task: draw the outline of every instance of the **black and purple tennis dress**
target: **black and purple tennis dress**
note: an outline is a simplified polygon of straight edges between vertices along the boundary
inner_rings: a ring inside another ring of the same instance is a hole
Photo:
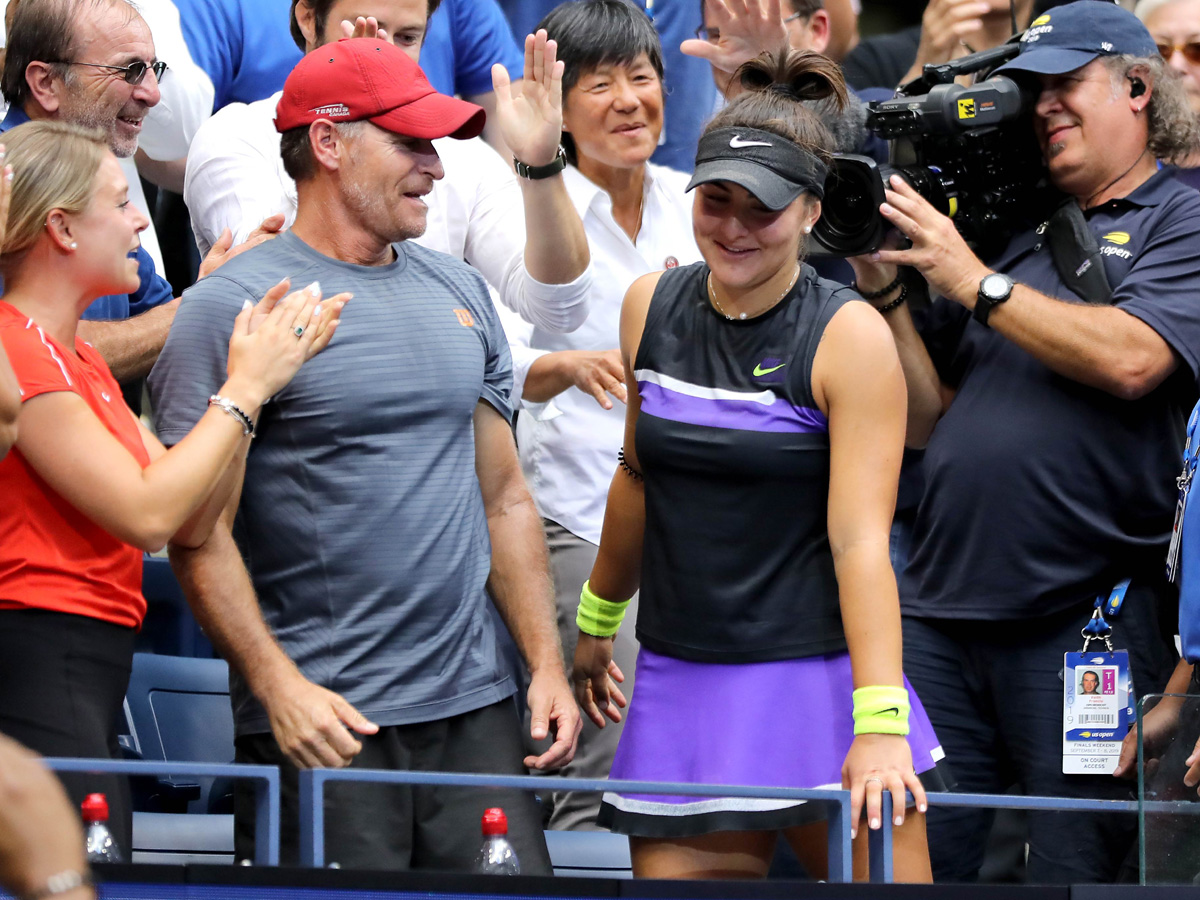
[[[812,788],[841,786],[841,767],[853,738],[851,669],[841,620],[837,584],[826,529],[830,463],[827,421],[812,397],[811,368],[824,328],[843,304],[860,299],[851,289],[821,279],[805,264],[793,290],[770,311],[751,319],[730,321],[713,310],[706,291],[706,264],[664,271],[652,298],[635,364],[641,406],[636,431],[636,451],[645,476],[645,534],[637,634],[642,648],[637,661],[637,684],[610,777],[652,781]],[[599,821],[618,832],[644,836],[689,836],[717,831],[785,828],[824,817],[823,805],[794,801],[609,794],[604,797]],[[912,688],[909,740],[917,772],[933,775],[944,753]]]

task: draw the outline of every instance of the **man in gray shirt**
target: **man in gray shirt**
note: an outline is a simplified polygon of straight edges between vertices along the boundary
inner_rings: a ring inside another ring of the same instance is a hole
[[[199,620],[231,665],[239,760],[284,766],[284,863],[297,861],[296,767],[345,766],[521,773],[523,762],[513,683],[500,659],[486,604],[489,592],[531,669],[532,737],[556,736],[550,750],[524,764],[549,769],[570,760],[581,724],[565,678],[539,519],[523,482],[510,429],[511,361],[501,328],[480,275],[458,260],[411,243],[425,228],[424,196],[443,171],[430,139],[478,135],[484,114],[476,106],[435,93],[413,61],[391,43],[359,38],[328,45],[305,58],[288,78],[276,115],[285,164],[298,185],[298,215],[291,231],[235,260],[187,292],[150,384],[161,435],[167,444],[184,438],[224,375],[228,334],[244,297],[258,298],[283,277],[352,294],[330,348],[266,406],[245,464],[240,497],[202,547],[172,547],[172,560]],[[525,793],[332,784],[326,806],[327,858],[350,868],[470,868],[484,806],[503,805],[524,872],[550,874],[536,803]],[[251,856],[253,829],[238,803],[238,857]],[[236,512],[242,556],[232,537]]]

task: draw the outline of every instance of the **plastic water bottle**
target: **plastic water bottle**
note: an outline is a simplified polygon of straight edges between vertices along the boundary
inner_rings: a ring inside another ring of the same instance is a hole
[[[103,793],[94,793],[87,796],[81,807],[82,815],[86,828],[86,843],[87,859],[89,863],[117,863],[122,861],[121,853],[108,826],[109,809],[106,797]]]
[[[520,867],[516,853],[507,838],[508,825],[506,816],[502,808],[490,808],[484,811],[482,819],[482,829],[483,841],[476,859],[476,871],[483,874],[506,875],[519,875]]]

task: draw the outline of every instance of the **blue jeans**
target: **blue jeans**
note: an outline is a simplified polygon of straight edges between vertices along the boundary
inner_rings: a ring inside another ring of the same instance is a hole
[[[962,792],[1002,793],[1015,783],[1028,795],[1129,799],[1136,793],[1136,783],[1105,776],[1063,775],[1061,769],[1062,739],[1063,653],[1081,649],[1080,630],[1090,614],[1090,602],[1082,602],[1078,609],[1037,619],[1014,621],[974,621],[905,617],[903,627],[905,671],[926,708]],[[1085,883],[1114,881],[1136,837],[1136,815],[1119,813],[1091,814],[1035,811],[1029,815],[1028,880],[1033,883]],[[1162,690],[1177,660],[1171,643],[1159,627],[1159,598],[1154,590],[1134,585],[1114,626],[1114,647],[1129,650],[1134,689],[1139,695]],[[927,820],[933,874],[936,881],[975,881],[979,875],[993,813],[969,808],[939,808],[932,804]]]

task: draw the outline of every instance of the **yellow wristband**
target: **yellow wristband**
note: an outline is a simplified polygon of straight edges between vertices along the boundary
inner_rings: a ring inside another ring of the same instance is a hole
[[[870,686],[857,689],[853,693],[854,735],[871,733],[905,735],[909,734],[909,718],[911,707],[908,691],[904,687],[886,686]]]
[[[590,581],[586,581],[582,587],[577,616],[577,625],[583,633],[598,637],[606,638],[613,637],[618,631],[628,606],[629,600],[617,602],[605,600],[592,592],[590,588]]]

